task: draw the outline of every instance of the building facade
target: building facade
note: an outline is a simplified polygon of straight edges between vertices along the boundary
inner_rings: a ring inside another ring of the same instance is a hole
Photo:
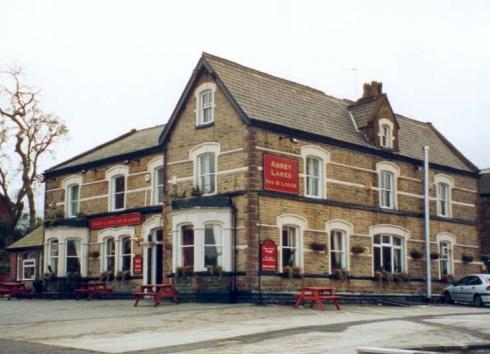
[[[10,269],[9,279],[12,280],[26,282],[30,287],[33,281],[40,279],[43,274],[43,226],[39,226],[17,241],[8,246],[6,249],[9,255]]]
[[[480,186],[480,212],[481,234],[481,250],[483,259],[485,259],[488,267],[488,262],[490,258],[490,169],[486,169],[481,171]]]
[[[46,202],[45,269],[63,276],[77,270],[84,276],[95,277],[106,272],[124,272],[136,282],[173,281],[182,292],[237,295],[296,290],[305,285],[330,285],[348,292],[383,293],[421,293],[424,289],[423,146],[430,146],[430,207],[431,269],[436,293],[453,277],[481,270],[478,216],[478,169],[432,126],[394,113],[380,83],[365,84],[363,97],[356,102],[334,98],[314,89],[266,74],[208,54],[202,55],[167,125],[152,129],[152,139],[142,138],[149,130],[131,133],[46,171]]]

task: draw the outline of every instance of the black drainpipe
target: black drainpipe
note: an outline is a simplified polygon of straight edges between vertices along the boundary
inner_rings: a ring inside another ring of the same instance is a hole
[[[230,295],[230,303],[237,303],[237,209],[234,203],[232,201],[231,206],[232,211],[233,237],[233,260],[232,287]]]

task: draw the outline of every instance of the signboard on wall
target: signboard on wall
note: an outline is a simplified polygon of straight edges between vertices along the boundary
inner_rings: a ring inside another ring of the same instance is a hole
[[[261,249],[261,265],[262,271],[271,271],[275,272],[277,269],[277,247],[274,241],[268,239],[262,242]]]
[[[133,259],[133,274],[138,275],[143,273],[143,260],[141,255],[135,255]]]
[[[141,213],[130,213],[132,214],[127,214],[110,216],[91,219],[89,223],[91,229],[100,229],[117,227],[141,224],[142,219],[141,217]]]
[[[267,154],[263,154],[263,166],[264,188],[266,190],[275,191],[293,194],[298,194],[299,187],[298,174],[298,160]]]

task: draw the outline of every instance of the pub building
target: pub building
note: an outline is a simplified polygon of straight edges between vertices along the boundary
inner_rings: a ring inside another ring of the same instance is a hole
[[[362,97],[355,101],[334,98],[318,90],[255,70],[203,52],[166,126],[129,133],[46,171],[45,267],[56,265],[57,274],[78,271],[89,277],[97,277],[104,272],[128,272],[134,284],[170,281],[182,292],[215,298],[252,299],[259,293],[273,295],[295,290],[308,285],[331,286],[347,293],[424,294],[425,261],[424,244],[424,195],[423,146],[430,148],[430,260],[434,292],[438,293],[454,277],[482,270],[478,224],[478,168],[462,155],[434,126],[394,113],[380,82],[365,83]]]

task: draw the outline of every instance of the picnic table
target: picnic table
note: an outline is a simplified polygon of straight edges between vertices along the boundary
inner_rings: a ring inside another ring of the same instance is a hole
[[[140,291],[134,292],[135,301],[134,306],[136,307],[141,299],[148,297],[153,298],[155,307],[161,303],[161,299],[166,298],[172,298],[176,305],[178,302],[178,293],[174,286],[168,283],[162,284],[156,284],[140,285]]]
[[[20,282],[4,282],[0,283],[0,295],[2,298],[6,295],[8,295],[7,300],[9,300],[14,296],[18,299],[22,296],[28,295],[30,291],[26,287],[24,283]]]
[[[75,289],[75,297],[78,302],[81,296],[86,295],[87,297],[87,301],[90,301],[94,295],[106,295],[110,297],[112,296],[112,289],[108,287],[105,282],[87,282],[89,283],[83,284],[81,288]]]
[[[335,306],[337,310],[340,310],[339,301],[343,299],[336,294],[334,288],[326,287],[303,287],[300,292],[295,295],[296,299],[295,303],[294,308],[298,308],[301,303],[305,301],[311,301],[311,307],[313,307],[315,303],[318,304],[321,310],[324,311],[324,301],[331,301]]]

